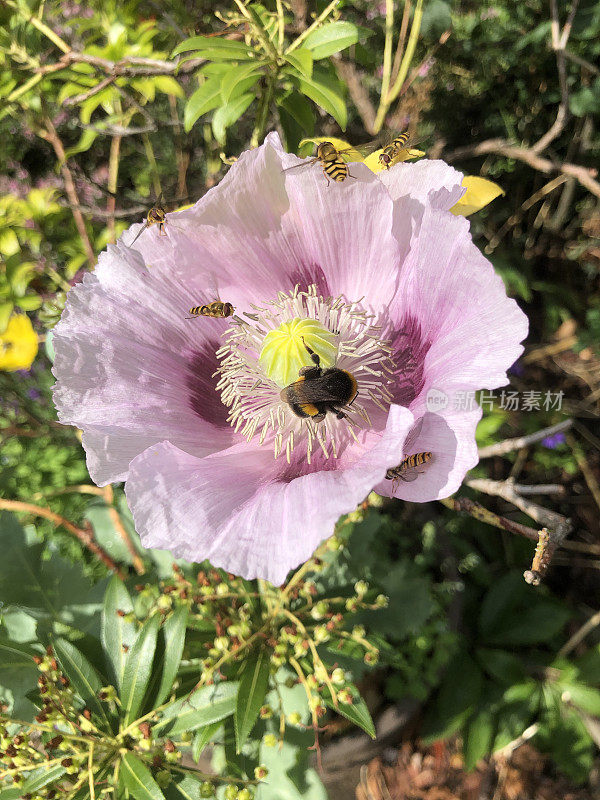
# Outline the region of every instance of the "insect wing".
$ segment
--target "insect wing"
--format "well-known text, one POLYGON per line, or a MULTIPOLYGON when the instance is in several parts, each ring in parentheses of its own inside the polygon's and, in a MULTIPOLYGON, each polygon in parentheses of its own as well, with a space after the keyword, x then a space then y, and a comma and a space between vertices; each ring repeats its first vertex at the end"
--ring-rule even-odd
POLYGON ((414 446, 419 436, 420 436, 423 424, 423 417, 421 417, 416 423, 411 430, 408 435, 405 441, 403 448, 403 453, 407 455, 415 450, 414 446))
POLYGON ((149 226, 148 222, 147 221, 137 233, 132 241, 128 246, 128 247, 132 247, 139 238, 141 235, 149 226))
POLYGON ((316 163, 320 159, 316 158, 312 158, 307 161, 306 159, 300 163, 284 169, 283 168, 282 172, 286 172, 303 167, 307 167, 312 165, 316 163))
POLYGON ((404 470, 402 470, 400 480, 404 480, 406 482, 413 482, 420 475, 416 467, 409 467, 404 470))

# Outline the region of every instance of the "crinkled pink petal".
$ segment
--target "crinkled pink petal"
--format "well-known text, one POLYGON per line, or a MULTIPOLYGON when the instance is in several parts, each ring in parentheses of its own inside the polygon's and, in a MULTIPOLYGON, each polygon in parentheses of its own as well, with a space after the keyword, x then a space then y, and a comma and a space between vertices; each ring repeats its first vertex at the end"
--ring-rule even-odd
POLYGON ((514 300, 508 298, 502 279, 495 273, 491 264, 472 243, 468 220, 428 206, 425 210, 419 235, 402 267, 399 290, 390 307, 390 313, 400 330, 408 317, 418 324, 420 341, 428 344, 424 362, 424 393, 433 388, 442 390, 450 383, 469 389, 494 388, 507 383, 506 372, 523 351, 521 341, 527 336, 528 320, 514 300))
POLYGON ((92 479, 101 484, 123 479, 127 474, 129 462, 151 444, 167 438, 178 446, 200 457, 230 445, 233 433, 226 420, 227 414, 214 387, 216 382, 212 376, 217 364, 215 352, 219 345, 218 330, 223 330, 223 321, 211 319, 211 328, 199 326, 197 320, 186 320, 187 291, 176 279, 169 281, 162 273, 145 267, 139 253, 124 247, 112 247, 100 257, 98 268, 70 291, 66 309, 54 332, 55 360, 53 371, 57 380, 54 397, 60 421, 83 428, 92 479))
POLYGON ((434 455, 431 460, 417 468, 418 475, 416 479, 409 482, 400 480, 395 484, 389 480, 384 480, 376 487, 376 491, 383 495, 413 502, 425 502, 445 498, 456 492, 462 483, 467 472, 478 463, 478 456, 475 435, 476 426, 481 418, 481 409, 476 405, 472 410, 444 415, 427 412, 421 417, 416 416, 415 428, 418 421, 422 418, 422 426, 418 435, 405 449, 400 460, 406 456, 421 452, 430 452, 434 455))
POLYGON ((407 198, 418 201, 423 205, 430 205, 434 208, 447 211, 460 199, 466 190, 462 185, 463 174, 441 160, 423 159, 415 163, 403 162, 378 173, 378 177, 388 190, 394 202, 407 198))
POLYGON ((418 239, 425 207, 429 206, 444 211, 449 210, 460 198, 466 190, 462 186, 463 175, 443 161, 424 159, 414 163, 403 162, 377 174, 379 179, 388 190, 394 205, 393 228, 400 250, 399 266, 403 263, 414 241, 418 239))
POLYGON ((214 566, 222 567, 248 579, 259 577, 278 585, 283 582, 289 570, 307 559, 322 540, 331 535, 339 517, 353 509, 381 479, 402 448, 413 417, 407 409, 392 405, 386 429, 375 445, 348 468, 311 473, 290 481, 278 480, 277 475, 281 468, 269 451, 247 444, 235 446, 223 452, 199 459, 166 442, 151 447, 132 462, 126 488, 127 498, 144 546, 168 550, 189 561, 209 559, 214 566))
MULTIPOLYGON (((343 183, 327 182, 319 163, 310 165, 283 151, 277 134, 269 134, 262 147, 244 153, 221 182, 190 209, 168 215, 163 237, 155 225, 143 232, 134 245, 153 266, 172 270, 177 275, 190 273, 195 275, 195 286, 205 281, 198 302, 219 298, 241 307, 272 298, 277 291, 289 291, 298 283, 302 289, 315 283, 323 295, 343 295, 351 301, 365 297, 365 303, 381 312, 395 292, 400 250, 392 232, 393 203, 379 179, 363 164, 349 164, 350 176, 343 183)), ((130 243, 140 228, 136 226, 123 237, 130 243)))

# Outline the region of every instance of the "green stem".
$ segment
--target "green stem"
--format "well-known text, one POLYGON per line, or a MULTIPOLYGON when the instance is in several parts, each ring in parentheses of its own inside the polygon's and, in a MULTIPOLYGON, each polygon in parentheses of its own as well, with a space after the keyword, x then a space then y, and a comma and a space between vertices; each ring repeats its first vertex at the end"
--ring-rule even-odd
POLYGON ((50 28, 37 17, 33 15, 28 15, 19 7, 18 3, 13 0, 3 0, 3 3, 17 12, 22 17, 29 22, 52 42, 64 53, 69 53, 72 48, 50 28))
POLYGON ((257 147, 264 137, 266 129, 271 104, 278 76, 278 69, 267 78, 267 83, 265 91, 261 99, 255 127, 252 135, 250 144, 251 148, 257 147))
MULTIPOLYGON (((393 86, 384 92, 385 78, 385 53, 384 56, 384 77, 382 83, 382 92, 379 107, 374 125, 374 133, 377 134, 383 126, 388 110, 399 94, 406 78, 414 53, 421 25, 423 10, 423 0, 417 0, 410 32, 405 53, 402 59, 399 71, 393 86)), ((390 45, 390 71, 391 69, 391 43, 390 45)), ((386 33, 386 47, 387 45, 387 31, 386 33)), ((392 0, 385 0, 389 3, 392 0)))
POLYGON ((158 200, 162 193, 162 188, 156 160, 153 148, 148 134, 143 134, 142 138, 147 159, 151 168, 153 188, 155 196, 158 200))

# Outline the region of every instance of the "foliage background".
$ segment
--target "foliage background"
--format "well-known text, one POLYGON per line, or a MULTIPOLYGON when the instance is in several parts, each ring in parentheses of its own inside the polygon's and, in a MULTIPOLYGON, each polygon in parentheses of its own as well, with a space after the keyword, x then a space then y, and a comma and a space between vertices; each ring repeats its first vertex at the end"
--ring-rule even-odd
MULTIPOLYGON (((495 0, 489 4, 427 0, 394 8, 391 2, 223 4, 182 2, 70 3, 0 0, 0 336, 13 313, 27 313, 42 343, 30 370, 0 371, 0 490, 2 561, 0 568, 0 692, 12 714, 30 720, 37 671, 30 656, 58 637, 75 642, 90 658, 99 652, 100 613, 110 571, 120 567, 136 600, 135 620, 152 619, 152 604, 144 606, 140 581, 156 603, 173 577, 170 557, 140 550, 120 487, 100 489, 91 485, 76 431, 58 426, 51 400, 52 328, 69 287, 94 265, 96 254, 133 222, 141 219, 162 192, 169 208, 192 202, 214 185, 227 170, 227 162, 276 126, 295 152, 302 137, 342 135, 355 144, 369 139, 381 129, 408 130, 430 157, 443 157, 468 174, 487 176, 501 185, 506 194, 471 219, 474 236, 531 319, 527 353, 514 368, 510 389, 565 392, 561 412, 487 410, 478 432, 481 447, 573 418, 570 432, 483 461, 470 477, 560 487, 533 500, 573 521, 572 532, 541 587, 526 586, 521 576, 534 555, 532 543, 436 504, 381 504, 376 497, 340 525, 340 557, 313 578, 318 597, 353 596, 356 579, 368 581, 370 605, 381 592, 389 597, 389 607, 348 611, 348 633, 361 624, 380 664, 364 664, 365 651, 323 656, 328 665, 342 664, 349 681, 363 689, 375 718, 390 703, 414 703, 413 735, 430 742, 460 733, 467 769, 533 728, 535 746, 550 755, 549 767, 583 784, 589 781, 600 736, 600 617, 597 612, 600 490, 600 351, 600 184, 594 179, 600 146, 600 9, 590 0, 557 9, 555 2, 495 0), (394 58, 406 14, 405 60, 394 58), (288 50, 321 13, 324 24, 288 50)), ((319 778, 302 768, 312 736, 298 729, 286 732, 286 797, 322 797, 319 778)), ((213 729, 206 737, 224 741, 216 768, 240 777, 268 758, 257 728, 248 764, 213 729)), ((197 681, 200 641, 189 627, 180 688, 197 681)), ((531 524, 527 517, 497 496, 482 502, 511 520, 531 524)), ((220 636, 212 606, 204 615, 205 640, 220 636)), ((460 494, 483 501, 467 486, 460 494)), ((249 597, 257 586, 234 589, 249 597)), ((186 580, 198 572, 184 564, 186 580)))

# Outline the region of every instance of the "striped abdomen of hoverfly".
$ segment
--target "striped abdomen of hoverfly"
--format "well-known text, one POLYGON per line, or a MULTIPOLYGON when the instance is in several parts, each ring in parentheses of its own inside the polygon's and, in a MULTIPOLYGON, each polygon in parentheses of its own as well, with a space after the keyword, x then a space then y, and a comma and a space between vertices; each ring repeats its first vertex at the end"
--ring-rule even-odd
POLYGON ((345 161, 341 157, 338 151, 332 143, 328 142, 322 142, 317 146, 316 155, 322 166, 325 176, 337 182, 343 181, 348 175, 348 167, 345 161))
POLYGON ((411 482, 415 480, 419 473, 416 470, 416 468, 430 461, 432 457, 432 452, 420 452, 406 456, 398 466, 388 469, 385 476, 387 480, 411 482))
POLYGON ((390 164, 405 147, 409 140, 409 133, 404 133, 394 138, 390 144, 385 147, 379 157, 379 161, 385 168, 389 168, 390 164))
POLYGON ((235 309, 230 302, 215 301, 214 302, 200 306, 194 307, 189 310, 192 317, 203 316, 215 318, 225 318, 233 315, 235 309))

